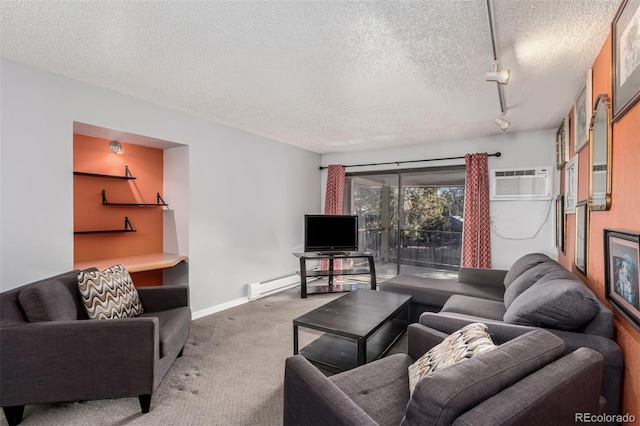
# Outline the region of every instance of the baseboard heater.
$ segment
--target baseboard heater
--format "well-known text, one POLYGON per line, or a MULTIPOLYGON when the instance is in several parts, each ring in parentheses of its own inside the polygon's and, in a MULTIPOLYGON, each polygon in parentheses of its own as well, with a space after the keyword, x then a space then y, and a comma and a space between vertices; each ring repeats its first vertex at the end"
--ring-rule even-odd
POLYGON ((276 293, 300 285, 300 279, 299 275, 294 273, 294 274, 284 276, 265 281, 248 284, 248 298, 250 301, 276 293))

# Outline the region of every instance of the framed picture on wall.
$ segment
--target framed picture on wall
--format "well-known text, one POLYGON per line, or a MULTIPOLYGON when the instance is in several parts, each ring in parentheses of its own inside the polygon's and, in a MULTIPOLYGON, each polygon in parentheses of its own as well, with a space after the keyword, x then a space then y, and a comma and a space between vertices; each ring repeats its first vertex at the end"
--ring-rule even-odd
POLYGON ((613 89, 613 121, 615 122, 637 103, 640 98, 640 0, 623 0, 612 23, 612 44, 613 52, 612 59, 613 89))
POLYGON ((576 233, 575 262, 576 268, 586 276, 587 276, 588 230, 588 204, 587 200, 583 200, 578 202, 575 208, 576 220, 576 233))
POLYGON ((566 214, 574 214, 577 201, 578 179, 578 155, 576 155, 565 165, 565 194, 564 201, 566 214))
POLYGON ((605 292, 607 298, 618 312, 637 329, 640 330, 640 290, 639 286, 640 280, 640 233, 611 229, 604 229, 605 281, 605 292))
POLYGON ((590 122, 592 115, 592 70, 588 69, 587 75, 585 83, 582 87, 576 98, 573 109, 574 137, 574 151, 576 154, 586 145, 589 140, 589 134, 590 122))
POLYGON ((568 162, 570 153, 569 149, 570 137, 570 115, 568 112, 564 120, 564 163, 568 162))
POLYGON ((568 121, 563 120, 561 124, 556 133, 556 167, 559 171, 565 165, 568 157, 568 139, 565 139, 566 133, 566 126, 568 126, 568 121))
POLYGON ((565 217, 566 219, 564 208, 564 194, 559 194, 556 198, 556 230, 555 234, 556 240, 556 246, 559 252, 564 253, 565 251, 565 228, 566 224, 565 217))

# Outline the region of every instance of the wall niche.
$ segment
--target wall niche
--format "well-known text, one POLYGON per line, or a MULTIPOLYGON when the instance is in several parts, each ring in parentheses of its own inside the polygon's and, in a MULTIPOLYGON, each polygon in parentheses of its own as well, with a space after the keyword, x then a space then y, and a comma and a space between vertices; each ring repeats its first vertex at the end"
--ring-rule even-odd
POLYGON ((74 268, 81 269, 95 267, 102 269, 120 263, 127 267, 136 286, 188 284, 188 196, 183 189, 188 186, 188 147, 185 145, 81 123, 74 123, 73 145, 74 243, 74 268), (175 204, 170 198, 175 194, 175 204), (176 188, 182 188, 179 194, 176 188))

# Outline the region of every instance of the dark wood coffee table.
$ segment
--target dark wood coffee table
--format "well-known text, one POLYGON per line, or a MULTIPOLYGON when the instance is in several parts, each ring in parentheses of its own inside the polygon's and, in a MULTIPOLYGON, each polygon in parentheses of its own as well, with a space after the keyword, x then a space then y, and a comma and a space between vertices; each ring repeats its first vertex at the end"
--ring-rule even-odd
POLYGON ((341 372, 380 358, 387 353, 404 333, 410 321, 410 296, 389 292, 360 289, 349 293, 293 320, 294 355, 299 353, 312 362, 332 372, 341 372), (303 327, 321 331, 326 333, 300 350, 298 346, 298 327, 303 327))

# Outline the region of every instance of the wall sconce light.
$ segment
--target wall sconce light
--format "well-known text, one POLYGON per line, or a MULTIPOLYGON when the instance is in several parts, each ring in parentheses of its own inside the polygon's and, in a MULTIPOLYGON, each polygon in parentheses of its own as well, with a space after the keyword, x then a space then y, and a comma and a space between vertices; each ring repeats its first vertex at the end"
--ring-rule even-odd
POLYGON ((504 118, 504 114, 503 112, 500 116, 495 119, 495 123, 500 127, 502 131, 506 131, 509 127, 511 123, 504 118))
POLYGON ((121 144, 117 141, 112 141, 111 143, 110 141, 109 147, 111 151, 117 154, 122 154, 124 153, 124 149, 123 149, 121 144))
POLYGON ((494 62, 494 70, 486 73, 486 81, 494 81, 500 84, 505 85, 508 83, 510 75, 510 69, 500 70, 498 68, 498 62, 496 59, 494 62))

